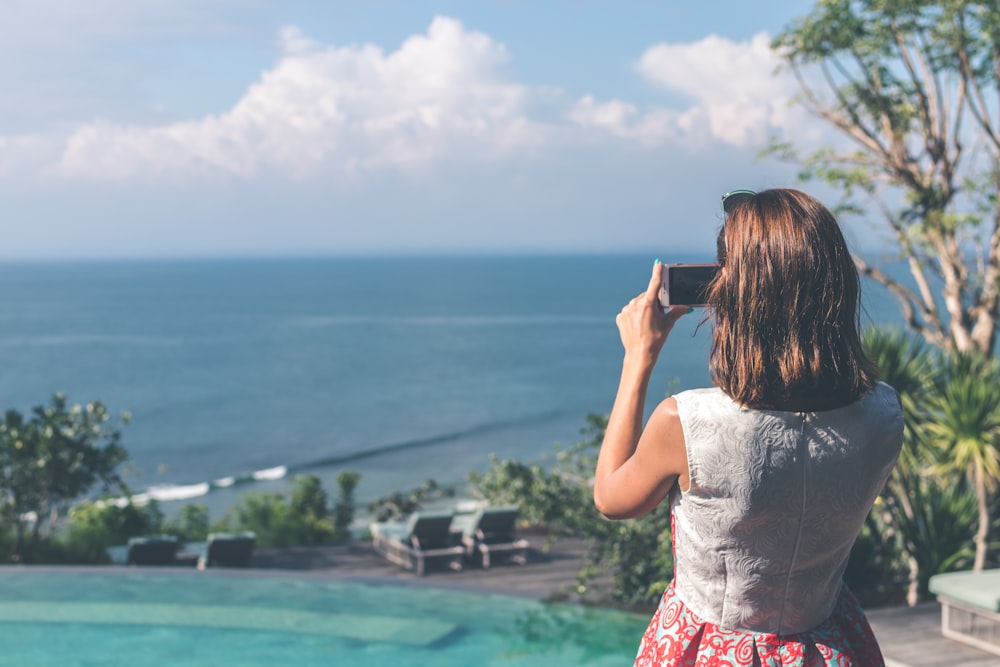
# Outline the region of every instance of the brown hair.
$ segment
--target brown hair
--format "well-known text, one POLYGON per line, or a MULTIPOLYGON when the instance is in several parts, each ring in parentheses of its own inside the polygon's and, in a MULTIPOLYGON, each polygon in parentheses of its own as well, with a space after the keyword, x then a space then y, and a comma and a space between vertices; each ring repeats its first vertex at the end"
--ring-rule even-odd
POLYGON ((709 368, 714 382, 736 401, 750 408, 789 409, 812 405, 832 407, 852 402, 875 386, 877 370, 863 352, 858 331, 860 283, 856 268, 835 217, 823 204, 803 192, 789 189, 766 190, 734 205, 718 237, 720 271, 710 287, 708 302, 714 309, 715 323, 709 368))

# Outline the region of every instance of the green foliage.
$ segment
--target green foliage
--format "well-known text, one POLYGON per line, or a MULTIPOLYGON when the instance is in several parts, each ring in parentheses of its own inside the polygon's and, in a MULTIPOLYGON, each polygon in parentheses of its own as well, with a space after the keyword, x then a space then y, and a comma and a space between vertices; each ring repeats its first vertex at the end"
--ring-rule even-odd
POLYGON ((454 488, 440 487, 435 480, 426 480, 422 486, 407 492, 397 491, 369 503, 367 509, 376 521, 402 520, 429 502, 454 496, 454 488))
POLYGON ((989 505, 990 495, 1000 478, 1000 364, 977 354, 953 352, 944 357, 935 380, 934 389, 928 402, 928 417, 925 428, 930 440, 939 450, 938 470, 945 476, 948 472, 967 473, 977 500, 979 526, 975 536, 976 550, 973 567, 976 571, 986 567, 989 547, 988 538, 991 521, 989 505))
POLYGON ((917 470, 926 465, 929 454, 926 443, 927 439, 922 427, 926 421, 927 401, 933 387, 933 378, 937 361, 937 351, 932 351, 919 340, 900 330, 870 329, 863 335, 863 344, 869 357, 880 370, 880 379, 896 389, 899 395, 905 421, 904 444, 901 454, 901 464, 917 470))
POLYGON ((295 477, 293 491, 290 499, 286 499, 283 493, 249 493, 244 495, 240 504, 233 508, 215 528, 220 530, 253 531, 257 537, 257 545, 264 547, 276 547, 328 544, 350 538, 349 532, 338 530, 328 507, 327 496, 318 477, 313 475, 295 477))
MULTIPOLYGON (((59 563, 108 563, 107 547, 124 546, 131 537, 162 534, 177 536, 180 543, 204 541, 210 531, 224 532, 250 530, 256 532, 260 546, 289 546, 326 544, 349 539, 354 510, 353 491, 361 477, 356 472, 344 472, 338 478, 342 494, 332 513, 327 506, 327 496, 318 478, 312 475, 294 478, 291 498, 279 493, 248 493, 225 517, 211 525, 208 508, 201 504, 183 505, 173 519, 165 519, 155 500, 141 506, 129 501, 123 504, 110 501, 82 501, 71 507, 61 530, 35 543, 33 554, 34 562, 59 563)), ((0 548, 14 547, 17 537, 16 532, 6 525, 0 525, 0 548)))
POLYGON ((474 492, 492 504, 512 504, 520 506, 522 519, 529 525, 543 526, 559 534, 579 535, 585 526, 601 515, 593 508, 592 479, 597 454, 607 423, 607 416, 588 414, 581 433, 585 438, 567 450, 555 449, 555 460, 546 465, 539 463, 526 464, 521 462, 491 457, 489 469, 483 474, 474 471, 468 476, 474 492))
MULTIPOLYGON (((879 563, 886 567, 885 578, 890 581, 897 561, 907 564, 909 583, 908 599, 912 602, 929 599, 928 582, 932 575, 968 566, 973 552, 973 527, 977 511, 977 494, 964 476, 968 462, 961 462, 948 447, 949 436, 961 431, 959 424, 982 426, 988 414, 1000 417, 982 402, 987 394, 994 394, 1000 376, 990 380, 982 373, 992 364, 976 365, 965 355, 931 349, 902 332, 870 331, 865 334, 865 348, 882 373, 882 378, 899 391, 906 426, 903 451, 868 524, 873 528, 869 537, 878 543, 879 563), (887 549, 897 549, 899 556, 895 559, 883 556, 887 549), (944 413, 952 414, 954 419, 942 419, 944 413)), ((967 445, 977 442, 972 436, 967 445)))
POLYGON ((587 555, 578 580, 578 592, 582 597, 613 601, 626 606, 647 608, 653 605, 672 576, 672 561, 669 530, 669 507, 664 503, 651 513, 628 521, 609 521, 594 508, 592 479, 597 456, 607 423, 607 416, 589 414, 582 432, 583 440, 566 450, 556 450, 555 460, 547 466, 537 463, 529 464, 493 458, 487 472, 470 474, 470 483, 477 494, 492 504, 515 504, 520 507, 522 516, 528 523, 546 528, 555 534, 572 535, 583 538, 587 545, 587 555))
MULTIPOLYGON (((108 562, 106 548, 125 544, 132 537, 159 533, 163 517, 155 501, 141 507, 130 500, 122 505, 107 500, 81 502, 70 509, 67 524, 59 539, 52 542, 59 547, 49 549, 50 556, 59 553, 57 560, 63 562, 100 564, 108 562)), ((46 560, 39 556, 38 561, 46 560)))
POLYGON ((558 534, 576 534, 581 523, 580 510, 593 502, 588 497, 588 488, 577 478, 567 476, 560 470, 550 470, 538 463, 524 463, 512 460, 501 460, 491 455, 490 466, 484 475, 474 471, 469 476, 469 480, 477 495, 495 505, 518 505, 521 509, 521 519, 526 525, 543 526, 558 534))
POLYGON ((578 578, 579 593, 585 594, 592 588, 599 598, 609 597, 617 602, 636 609, 652 608, 673 576, 673 562, 671 545, 669 504, 663 501, 651 512, 627 521, 612 521, 605 519, 595 510, 589 520, 580 522, 581 535, 587 540, 589 548, 586 562, 578 578), (604 581, 606 571, 611 573, 610 582, 604 581))
POLYGON ((146 534, 164 534, 176 536, 179 542, 200 542, 206 540, 210 531, 210 520, 208 508, 202 504, 188 504, 181 507, 176 517, 172 519, 164 521, 161 528, 156 531, 151 531, 146 534))
POLYGON ((352 471, 345 471, 338 474, 336 479, 339 491, 339 495, 333 510, 335 531, 339 535, 349 536, 356 508, 354 495, 354 491, 360 480, 360 474, 352 471))
POLYGON ((0 425, 0 500, 3 518, 13 527, 16 536, 12 546, 11 559, 30 563, 49 522, 65 510, 70 503, 88 492, 99 483, 106 490, 126 490, 117 470, 128 456, 121 444, 119 425, 127 422, 127 414, 114 426, 105 407, 99 402, 70 406, 63 395, 55 393, 48 406, 35 406, 29 418, 14 410, 8 411, 0 425), (25 535, 30 522, 32 528, 31 536, 25 535))
POLYGON ((977 510, 976 497, 968 485, 958 479, 930 474, 927 469, 917 470, 902 462, 895 471, 884 500, 891 522, 890 526, 899 539, 901 548, 911 567, 910 600, 917 601, 932 599, 928 587, 929 578, 935 574, 968 567, 972 562, 975 518, 977 510))
POLYGON ((981 475, 987 488, 993 488, 1000 479, 1000 386, 1000 365, 975 354, 956 352, 945 356, 935 379, 934 391, 928 403, 929 417, 926 427, 929 434, 944 450, 943 454, 950 468, 969 472, 970 476, 981 475))
POLYGON ((1000 15, 995 2, 960 0, 819 0, 808 14, 791 22, 771 44, 797 79, 801 93, 795 101, 848 140, 801 154, 790 142, 773 139, 766 153, 801 165, 801 178, 826 182, 844 198, 835 207, 841 212, 878 211, 914 278, 912 286, 904 283, 861 261, 863 273, 885 284, 898 300, 909 329, 940 349, 976 350, 990 357, 995 353, 1000 306, 996 287, 1000 276, 1000 181, 997 177, 1000 148, 994 101, 1000 92, 1000 58, 995 57, 1000 15))
POLYGON ((843 577, 845 583, 858 598, 864 608, 903 603, 908 572, 902 551, 889 522, 890 517, 878 507, 882 500, 878 499, 875 507, 868 517, 851 551, 843 577))

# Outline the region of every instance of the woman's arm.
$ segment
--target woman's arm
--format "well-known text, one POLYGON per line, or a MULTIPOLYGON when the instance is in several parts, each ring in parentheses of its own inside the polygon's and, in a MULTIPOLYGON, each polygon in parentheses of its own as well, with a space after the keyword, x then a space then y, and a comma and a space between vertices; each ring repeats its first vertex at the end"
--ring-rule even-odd
POLYGON ((660 502, 681 475, 683 485, 687 483, 687 465, 683 436, 675 401, 671 398, 662 402, 651 416, 644 431, 642 421, 648 384, 659 354, 676 320, 690 309, 677 306, 664 311, 658 297, 663 266, 656 263, 647 290, 630 301, 617 316, 616 321, 625 351, 620 382, 599 455, 595 474, 594 497, 596 508, 607 517, 617 519, 630 518, 648 512, 660 502))

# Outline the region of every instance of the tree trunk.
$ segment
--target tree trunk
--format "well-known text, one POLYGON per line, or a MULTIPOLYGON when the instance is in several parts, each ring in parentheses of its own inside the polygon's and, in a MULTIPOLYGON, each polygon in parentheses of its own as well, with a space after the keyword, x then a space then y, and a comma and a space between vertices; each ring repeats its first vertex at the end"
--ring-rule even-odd
POLYGON ((976 550, 973 571, 979 572, 984 569, 988 545, 988 537, 990 518, 988 501, 983 471, 980 466, 975 466, 973 470, 975 488, 978 500, 979 518, 979 524, 975 539, 976 550))
POLYGON ((921 574, 918 561, 911 555, 906 558, 909 566, 908 581, 906 600, 907 605, 911 607, 915 606, 921 599, 920 591, 921 587, 921 574))

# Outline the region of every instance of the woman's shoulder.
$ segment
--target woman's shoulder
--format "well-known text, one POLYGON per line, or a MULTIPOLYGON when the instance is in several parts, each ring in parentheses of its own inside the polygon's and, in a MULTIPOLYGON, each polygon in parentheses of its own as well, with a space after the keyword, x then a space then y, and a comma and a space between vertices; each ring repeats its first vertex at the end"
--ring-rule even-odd
POLYGON ((872 390, 858 402, 862 407, 880 413, 886 419, 902 423, 902 408, 900 398, 896 389, 886 383, 879 381, 872 390))
MULTIPOLYGON (((803 411, 789 410, 770 410, 749 408, 742 406, 720 388, 715 386, 688 389, 673 395, 680 412, 688 412, 703 409, 718 410, 749 415, 802 415, 803 411)), ((821 411, 805 411, 815 416, 829 415, 833 416, 859 408, 878 409, 886 413, 901 413, 898 393, 893 387, 884 382, 878 381, 872 389, 855 401, 839 408, 821 411)))
POLYGON ((707 410, 717 411, 722 410, 738 410, 740 406, 719 387, 702 387, 685 390, 672 395, 676 401, 679 413, 707 410))
POLYGON ((688 400, 701 398, 716 399, 716 397, 722 397, 731 400, 720 388, 713 386, 711 387, 702 387, 687 389, 673 394, 674 398, 679 398, 683 397, 682 400, 688 400))
POLYGON ((869 396, 876 396, 882 399, 889 397, 898 398, 898 391, 890 385, 883 381, 877 381, 874 388, 869 392, 869 396))

